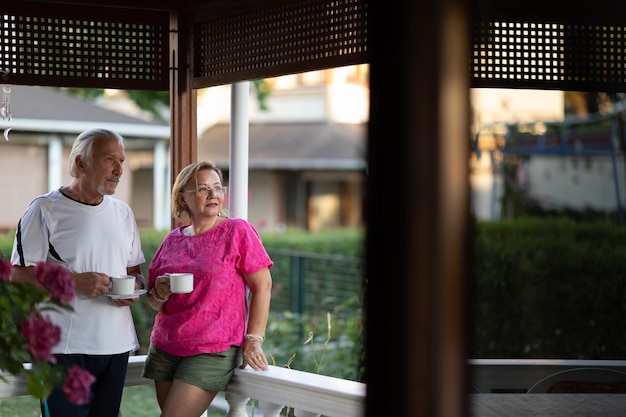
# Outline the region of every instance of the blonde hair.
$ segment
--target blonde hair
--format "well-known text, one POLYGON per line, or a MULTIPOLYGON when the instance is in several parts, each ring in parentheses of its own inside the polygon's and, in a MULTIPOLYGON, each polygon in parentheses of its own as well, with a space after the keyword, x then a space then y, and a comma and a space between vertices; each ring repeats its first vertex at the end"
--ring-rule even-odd
MULTIPOLYGON (((175 180, 172 188, 171 197, 171 212, 174 218, 181 218, 181 213, 186 210, 182 203, 180 202, 178 197, 181 192, 191 183, 193 183, 197 189, 197 175, 199 171, 206 170, 214 170, 218 175, 221 183, 224 183, 224 177, 222 171, 211 161, 206 160, 190 164, 185 167, 180 171, 175 180)), ((222 208, 221 215, 227 215, 226 209, 222 208)))

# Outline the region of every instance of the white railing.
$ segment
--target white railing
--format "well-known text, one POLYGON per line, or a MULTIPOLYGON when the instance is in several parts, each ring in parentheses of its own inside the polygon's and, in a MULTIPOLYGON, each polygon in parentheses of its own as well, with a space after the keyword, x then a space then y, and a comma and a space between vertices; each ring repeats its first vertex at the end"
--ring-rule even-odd
POLYGON ((293 408, 295 416, 360 417, 364 415, 364 410, 366 390, 365 384, 347 380, 299 371, 270 365, 269 371, 256 371, 249 369, 241 370, 237 368, 224 397, 230 406, 230 417, 248 416, 244 411, 249 398, 258 399, 257 406, 262 412, 264 417, 277 417, 284 407, 293 408))
POLYGON ((525 393, 536 383, 550 375, 569 369, 582 368, 603 368, 626 371, 626 360, 591 360, 549 359, 469 359, 468 363, 470 382, 470 392, 483 393, 525 393))
MULTIPOLYGON (((365 408, 366 385, 361 383, 274 366, 270 366, 269 371, 236 370, 224 396, 226 403, 223 408, 230 408, 228 417, 245 417, 249 415, 247 411, 254 407, 262 411, 264 417, 276 417, 284 407, 292 408, 296 417, 324 416, 333 417, 363 417, 365 408)), ((525 392, 537 382, 551 374, 568 369, 589 367, 614 369, 626 371, 626 360, 551 360, 477 359, 470 359, 467 364, 470 375, 470 391, 485 393, 525 392)), ((0 398, 14 397, 28 395, 24 375, 16 377, 7 373, 0 373, 0 398)), ((152 384, 152 380, 141 377, 145 356, 130 356, 125 387, 152 384)))
MULTIPOLYGON (((255 371, 248 369, 236 369, 233 377, 225 394, 225 398, 230 408, 228 417, 246 417, 250 401, 254 400, 253 406, 261 410, 264 417, 277 417, 284 407, 292 408, 296 417, 326 416, 331 417, 360 417, 364 415, 366 389, 365 384, 347 380, 304 372, 270 365, 269 371, 255 371)), ((5 381, 0 378, 0 398, 28 395, 23 374, 17 377, 0 372, 5 381)), ((130 356, 125 386, 132 386, 152 384, 152 380, 141 377, 145 356, 130 356)))

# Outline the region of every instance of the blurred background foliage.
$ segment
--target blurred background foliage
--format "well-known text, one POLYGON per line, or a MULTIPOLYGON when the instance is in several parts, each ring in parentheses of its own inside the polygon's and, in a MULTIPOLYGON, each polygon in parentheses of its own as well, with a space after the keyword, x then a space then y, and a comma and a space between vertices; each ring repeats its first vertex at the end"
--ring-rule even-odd
MULTIPOLYGON (((626 358, 626 327, 621 325, 626 312, 626 229, 609 221, 544 216, 540 217, 523 217, 495 222, 473 221, 472 267, 470 272, 469 317, 470 358, 620 359, 626 358)), ((264 348, 272 364, 358 381, 363 378, 364 339, 365 335, 363 294, 365 278, 361 269, 365 236, 362 230, 340 230, 331 232, 309 233, 297 231, 260 234, 276 265, 272 272, 275 290, 264 348), (300 272, 304 278, 299 311, 294 311, 289 286, 294 278, 294 269, 286 258, 303 253, 306 259, 300 272), (315 308, 306 302, 307 297, 314 299, 315 308), (318 269, 326 264, 327 269, 318 269)), ((132 306, 143 355, 147 348, 155 312, 143 301, 132 306)), ((147 261, 144 271, 167 231, 143 230, 142 243, 147 261)), ((0 236, 0 250, 6 258, 12 248, 13 234, 0 236)))
POLYGON ((470 314, 472 322, 470 334, 471 358, 504 358, 587 359, 623 359, 626 355, 626 327, 621 325, 626 312, 626 229, 611 222, 599 221, 578 222, 567 218, 535 218, 521 217, 511 221, 476 223, 474 240, 470 314))

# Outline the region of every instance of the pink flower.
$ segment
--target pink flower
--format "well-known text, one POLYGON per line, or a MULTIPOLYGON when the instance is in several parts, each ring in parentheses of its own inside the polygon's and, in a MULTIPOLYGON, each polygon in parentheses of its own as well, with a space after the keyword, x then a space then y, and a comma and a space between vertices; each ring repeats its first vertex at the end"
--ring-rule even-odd
POLYGON ((29 319, 21 322, 20 324, 22 336, 26 339, 26 344, 34 360, 38 361, 45 360, 56 364, 56 357, 51 353, 51 349, 60 342, 61 331, 59 327, 54 325, 48 317, 44 317, 33 312, 31 312, 29 319))
POLYGON ((95 380, 95 377, 90 373, 77 365, 75 365, 69 369, 67 377, 63 385, 63 391, 70 402, 79 405, 86 404, 89 402, 91 390, 91 386, 95 380))
POLYGON ((0 259, 0 282, 8 282, 10 279, 12 270, 12 266, 9 260, 4 260, 0 259))
POLYGON ((51 299, 56 300, 64 304, 68 304, 74 298, 75 292, 75 284, 71 279, 68 272, 63 266, 51 263, 41 262, 38 262, 35 267, 33 273, 37 283, 47 289, 50 295, 51 299))

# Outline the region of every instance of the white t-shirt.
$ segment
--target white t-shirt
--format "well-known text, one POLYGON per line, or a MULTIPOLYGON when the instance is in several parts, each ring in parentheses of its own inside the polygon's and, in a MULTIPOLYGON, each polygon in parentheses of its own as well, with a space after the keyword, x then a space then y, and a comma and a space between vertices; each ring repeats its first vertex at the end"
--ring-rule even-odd
MULTIPOLYGON (((139 265, 145 262, 137 226, 132 210, 127 204, 118 199, 107 195, 99 205, 91 205, 75 201, 56 190, 34 199, 18 224, 11 259, 12 265, 33 266, 42 260, 63 265, 72 272, 100 272, 112 276, 126 274, 126 268, 139 265)), ((61 327, 61 341, 51 352, 65 354, 77 353, 98 355, 115 354, 137 350, 139 345, 130 308, 115 306, 107 295, 91 298, 77 293, 72 303, 73 312, 47 312, 54 323, 61 327)))

